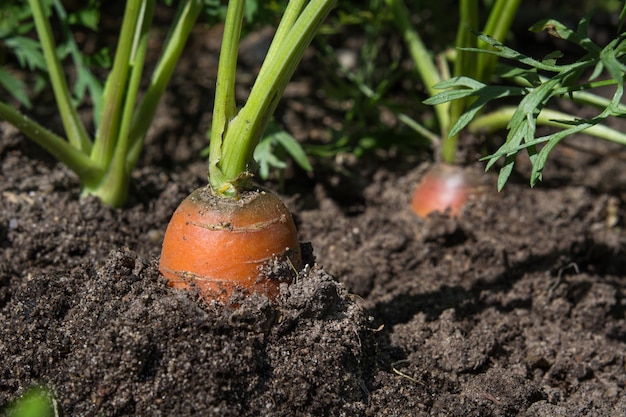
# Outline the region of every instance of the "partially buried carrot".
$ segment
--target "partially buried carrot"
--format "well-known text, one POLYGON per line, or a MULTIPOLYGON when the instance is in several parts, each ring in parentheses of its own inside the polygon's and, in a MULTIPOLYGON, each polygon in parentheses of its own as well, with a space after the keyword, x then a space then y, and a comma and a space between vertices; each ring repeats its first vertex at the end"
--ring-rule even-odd
POLYGON ((169 223, 164 239, 159 269, 172 287, 184 289, 197 288, 203 300, 227 302, 238 289, 245 293, 261 293, 273 298, 278 293, 281 282, 291 282, 302 266, 301 252, 293 220, 288 210, 276 195, 254 186, 251 180, 252 174, 248 171, 254 150, 266 128, 290 78, 317 30, 334 5, 336 0, 288 1, 285 11, 255 82, 243 107, 237 111, 235 100, 235 80, 239 38, 244 14, 244 0, 229 0, 219 61, 209 148, 209 185, 195 191, 180 204, 169 223))
POLYGON ((467 178, 465 173, 459 167, 450 165, 438 164, 432 167, 424 176, 413 193, 411 206, 414 213, 423 218, 427 217, 429 214, 437 212, 442 213, 447 212, 452 216, 457 216, 469 198, 474 189, 474 184, 467 178))
POLYGON ((207 186, 195 191, 180 204, 169 223, 163 244, 159 271, 169 280, 169 285, 176 288, 197 288, 202 298, 207 300, 214 299, 226 301, 229 295, 237 290, 262 293, 271 298, 278 294, 280 282, 290 282, 302 263, 300 248, 292 216, 277 196, 269 191, 261 190, 244 193, 238 200, 213 196, 207 186))

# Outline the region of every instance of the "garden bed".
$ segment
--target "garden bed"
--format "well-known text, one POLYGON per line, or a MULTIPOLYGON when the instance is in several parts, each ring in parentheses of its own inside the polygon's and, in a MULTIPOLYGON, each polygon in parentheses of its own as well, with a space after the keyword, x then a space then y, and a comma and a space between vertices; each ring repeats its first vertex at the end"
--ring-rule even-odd
MULTIPOLYGON (((420 157, 383 153, 356 160, 348 157, 340 171, 318 163, 313 176, 288 179, 286 200, 295 216, 308 265, 294 284, 283 288, 275 306, 256 295, 227 308, 199 303, 194 294, 169 289, 157 271, 161 242, 169 217, 186 194, 206 183, 206 163, 197 154, 203 147, 212 77, 193 73, 214 62, 186 62, 158 114, 133 185, 131 201, 123 211, 103 207, 95 198, 79 199, 79 186, 73 175, 3 122, 0 126, 0 350, 0 407, 35 383, 49 386, 64 415, 150 416, 191 415, 240 416, 381 416, 385 415, 552 416, 626 415, 626 303, 624 187, 626 180, 618 148, 578 137, 568 143, 593 147, 595 154, 564 146, 551 158, 539 188, 528 188, 524 160, 503 192, 496 194, 493 174, 486 174, 484 191, 474 197, 458 219, 439 214, 423 221, 410 212, 410 192, 429 165, 420 157)), ((324 128, 311 120, 302 129, 303 133, 324 128)), ((467 167, 482 178, 482 164, 467 167)), ((286 105, 281 117, 293 116, 286 105)))

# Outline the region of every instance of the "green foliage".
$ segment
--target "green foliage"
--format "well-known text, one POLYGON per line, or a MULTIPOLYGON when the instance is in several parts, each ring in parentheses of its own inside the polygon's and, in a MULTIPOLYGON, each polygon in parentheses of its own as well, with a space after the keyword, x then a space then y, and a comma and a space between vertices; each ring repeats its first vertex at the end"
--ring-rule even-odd
POLYGON ((579 46, 584 52, 583 56, 571 64, 558 64, 563 54, 557 50, 538 60, 525 55, 484 34, 478 34, 478 38, 492 49, 488 50, 473 48, 467 50, 490 54, 514 63, 515 67, 503 66, 498 73, 502 78, 518 85, 488 85, 466 77, 455 77, 436 86, 441 89, 448 89, 425 102, 433 105, 473 96, 474 101, 452 129, 451 134, 459 131, 475 119, 476 114, 492 101, 502 98, 520 97, 519 102, 512 113, 507 125, 508 132, 506 142, 493 154, 486 157, 488 170, 502 157, 504 162, 499 174, 498 189, 502 189, 512 172, 516 154, 523 149, 528 153, 532 167, 530 181, 532 187, 542 178, 542 172, 549 154, 565 137, 584 131, 614 142, 626 144, 626 135, 607 128, 599 129, 600 124, 608 118, 626 116, 626 107, 620 104, 624 91, 624 77, 626 66, 623 61, 626 53, 626 33, 620 33, 603 48, 588 37, 589 14, 580 20, 575 32, 556 20, 544 20, 530 27, 534 31, 546 31, 551 35, 579 46), (557 119, 544 116, 551 114, 547 108, 549 102, 557 98, 567 98, 583 104, 599 107, 600 111, 595 117, 583 119, 563 114, 557 119), (608 85, 614 86, 615 90, 611 99, 605 99, 585 91, 608 85), (542 124, 561 127, 558 131, 541 137, 536 137, 536 126, 542 124))
MULTIPOLYGON (((107 57, 106 51, 97 51, 93 58, 83 55, 79 48, 69 27, 78 26, 93 30, 97 29, 99 21, 98 1, 92 0, 86 2, 84 6, 71 13, 67 13, 60 0, 46 0, 42 2, 48 16, 52 18, 54 9, 54 17, 58 25, 62 40, 58 43, 56 52, 61 60, 70 57, 77 72, 77 79, 74 86, 73 93, 75 102, 81 102, 87 93, 92 97, 94 103, 99 103, 103 86, 92 74, 90 68, 95 65, 105 68, 110 65, 110 61, 107 57)), ((4 50, 5 61, 8 54, 14 56, 20 67, 35 72, 38 76, 35 92, 40 91, 48 82, 48 68, 45 61, 41 43, 29 36, 34 29, 32 11, 27 2, 20 0, 12 0, 5 3, 0 11, 0 48, 4 50)), ((32 106, 29 96, 29 92, 23 82, 12 75, 7 70, 0 68, 0 85, 19 102, 29 108, 32 106)))
MULTIPOLYGON (((225 21, 225 34, 231 32, 230 48, 235 52, 227 67, 233 73, 225 77, 234 81, 236 49, 241 33, 241 23, 246 20, 248 30, 267 24, 274 26, 280 21, 275 39, 268 54, 267 70, 261 69, 259 80, 242 111, 246 122, 251 120, 257 125, 249 130, 247 125, 236 122, 234 116, 234 100, 229 104, 226 121, 231 131, 239 129, 242 136, 252 135, 251 141, 241 139, 246 152, 240 152, 232 140, 223 140, 226 156, 211 159, 212 179, 218 178, 223 165, 230 180, 236 182, 238 175, 236 166, 245 166, 247 159, 252 159, 253 149, 267 123, 280 95, 322 19, 330 11, 332 0, 304 1, 253 1, 233 0, 227 3, 214 0, 187 0, 180 2, 164 0, 165 4, 178 6, 170 31, 149 83, 142 82, 147 46, 156 0, 139 0, 126 3, 114 58, 105 49, 87 58, 76 43, 74 30, 77 25, 97 32, 100 20, 98 0, 88 0, 71 13, 67 13, 61 0, 10 0, 0 13, 0 38, 22 66, 45 76, 51 85, 66 135, 60 136, 26 116, 6 102, 0 100, 0 116, 69 167, 80 179, 84 195, 94 195, 111 206, 122 206, 127 198, 131 172, 139 157, 146 132, 196 19, 203 12, 210 23, 224 20, 234 2, 240 22, 230 25, 225 21), (95 134, 92 138, 78 114, 78 108, 88 95, 92 101, 95 134), (104 83, 94 75, 90 68, 95 64, 112 67, 104 83), (72 65, 74 76, 70 81, 65 73, 68 64, 72 65), (140 88, 147 84, 147 90, 139 94, 140 88), (231 164, 225 162, 234 159, 238 160, 231 164), (284 13, 287 19, 278 19, 284 13)), ((260 153, 263 169, 280 166, 279 161, 268 157, 273 149, 284 149, 304 166, 308 163, 299 146, 287 136, 279 135, 269 138, 264 152, 260 153)), ((31 105, 25 86, 6 70, 0 73, 0 84, 10 91, 15 98, 27 106, 31 105)), ((224 103, 217 100, 218 115, 224 103)), ((212 142, 221 142, 221 131, 212 142)), ((218 92, 223 87, 218 82, 218 92)))
POLYGON ((330 155, 341 152, 350 152, 357 156, 381 148, 393 148, 413 151, 417 148, 433 148, 441 153, 443 159, 452 163, 456 157, 456 136, 448 136, 449 130, 469 102, 460 100, 453 105, 447 102, 438 104, 431 118, 422 103, 424 93, 431 96, 440 92, 432 87, 453 75, 471 75, 483 79, 490 76, 495 66, 495 57, 478 59, 470 53, 452 49, 476 46, 478 42, 469 29, 481 28, 499 38, 505 37, 518 7, 519 0, 496 0, 485 7, 477 0, 461 0, 456 11, 449 12, 449 4, 419 2, 408 0, 369 0, 363 3, 347 2, 340 5, 332 20, 324 27, 318 47, 328 69, 328 82, 320 88, 331 102, 340 103, 344 118, 342 126, 333 131, 330 143, 306 147, 313 155, 330 155), (347 34, 358 33, 360 42, 356 55, 346 62, 341 56, 346 52, 337 46, 336 34, 347 34), (413 62, 415 68, 407 68, 407 55, 413 62), (401 47, 400 39, 404 40, 405 49, 401 47), (428 13, 419 13, 427 7, 428 13))
POLYGON ((261 140, 254 150, 253 157, 256 162, 259 166, 259 175, 263 180, 268 179, 272 170, 276 171, 278 177, 282 179, 282 174, 287 166, 286 160, 289 155, 302 169, 309 172, 313 169, 308 159, 304 150, 294 137, 287 132, 278 128, 275 124, 270 124, 267 134, 261 140))
POLYGON ((4 410, 0 410, 2 415, 9 417, 53 417, 58 415, 55 403, 50 392, 45 388, 40 386, 36 386, 31 388, 14 401, 4 410))
MULTIPOLYGON (((331 128, 330 136, 325 143, 307 144, 306 149, 312 155, 326 157, 345 152, 360 156, 377 149, 414 147, 419 144, 415 141, 413 132, 390 121, 388 115, 399 117, 408 105, 406 98, 415 95, 411 90, 404 90, 401 95, 393 94, 403 88, 402 84, 407 75, 405 69, 401 67, 403 56, 397 45, 397 30, 392 14, 384 0, 369 0, 364 2, 344 2, 339 4, 335 13, 321 29, 316 45, 319 52, 318 56, 325 68, 327 76, 320 88, 326 100, 336 104, 343 120, 341 124, 331 128), (345 44, 346 40, 359 42, 358 48, 345 44)), ((412 103, 418 102, 416 95, 412 103)))
MULTIPOLYGON (((5 64, 8 54, 14 55, 20 66, 35 71, 45 71, 45 61, 39 43, 26 36, 33 29, 30 10, 27 3, 17 0, 3 5, 0 11, 0 50, 1 64, 5 64)), ((0 84, 8 93, 25 106, 30 108, 31 104, 25 84, 14 76, 4 68, 0 68, 0 84)))
MULTIPOLYGON (((450 68, 446 60, 432 56, 432 51, 427 48, 423 38, 411 21, 411 15, 403 0, 386 0, 394 13, 396 23, 403 36, 412 58, 417 72, 424 84, 429 96, 434 96, 440 92, 441 84, 451 76, 458 77, 471 77, 479 81, 488 80, 493 73, 496 61, 494 56, 478 57, 469 51, 480 45, 480 41, 470 34, 481 25, 484 31, 500 41, 508 34, 511 24, 520 4, 520 0, 495 0, 488 6, 486 16, 481 19, 481 8, 478 0, 460 0, 458 4, 459 15, 452 64, 450 68)), ((420 126, 415 122, 416 132, 429 138, 439 148, 442 159, 448 163, 456 163, 457 133, 452 128, 472 101, 466 97, 459 97, 455 100, 433 103, 439 129, 439 136, 430 133, 428 128, 420 126)))
POLYGON ((201 10, 201 0, 188 0, 181 2, 172 23, 171 30, 144 94, 140 98, 139 91, 141 86, 149 34, 156 0, 139 0, 126 3, 111 70, 103 86, 89 71, 89 65, 95 62, 108 63, 104 53, 89 60, 82 55, 70 27, 70 22, 82 22, 90 27, 98 23, 97 1, 90 1, 78 12, 67 14, 60 0, 28 0, 28 15, 36 31, 40 49, 66 136, 60 136, 20 112, 5 102, 0 101, 0 117, 17 127, 24 135, 38 144, 73 171, 80 179, 84 195, 95 195, 107 204, 118 207, 126 201, 132 169, 138 160, 146 132, 196 19, 201 10), (78 106, 87 91, 90 95, 94 106, 93 116, 97 129, 93 138, 88 134, 86 126, 78 114, 78 106), (76 80, 74 88, 70 89, 64 66, 66 56, 74 65, 76 80), (51 21, 53 15, 59 17, 53 33, 51 21))

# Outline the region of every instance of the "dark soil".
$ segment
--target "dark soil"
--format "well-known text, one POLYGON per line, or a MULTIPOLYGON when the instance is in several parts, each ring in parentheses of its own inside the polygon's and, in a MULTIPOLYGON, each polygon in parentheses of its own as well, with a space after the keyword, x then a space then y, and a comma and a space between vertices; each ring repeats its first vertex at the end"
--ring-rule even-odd
MULTIPOLYGON (((410 192, 428 166, 417 157, 381 155, 345 162, 341 174, 318 163, 314 177, 288 179, 289 195, 283 197, 294 213, 302 242, 314 249, 296 283, 283 287, 275 304, 253 295, 235 307, 202 304, 194 294, 169 289, 157 270, 161 240, 170 215, 188 193, 205 183, 206 164, 197 154, 203 146, 214 75, 196 72, 214 63, 185 63, 161 109, 134 180, 133 196, 125 210, 109 209, 92 198, 80 199, 79 185, 73 175, 3 122, 0 129, 0 407, 36 383, 46 384, 51 389, 64 416, 422 416, 626 416, 626 240, 624 203, 626 176, 616 148, 581 137, 575 140, 600 153, 590 154, 565 146, 551 160, 538 189, 528 188, 524 160, 504 193, 495 193, 492 174, 485 176, 485 191, 475 196, 458 219, 439 214, 421 221, 409 210, 410 192)), ((311 132, 325 127, 312 122, 302 131, 311 132)), ((467 168, 481 177, 481 164, 467 168)), ((293 118, 287 105, 282 117, 293 118)), ((196 45, 206 55, 208 45, 196 45)))

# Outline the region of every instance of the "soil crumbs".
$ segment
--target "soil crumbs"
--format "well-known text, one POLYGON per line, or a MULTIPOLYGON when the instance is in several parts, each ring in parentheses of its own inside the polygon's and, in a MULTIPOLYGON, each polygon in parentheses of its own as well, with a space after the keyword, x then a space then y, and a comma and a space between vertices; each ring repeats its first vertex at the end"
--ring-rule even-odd
POLYGON ((140 190, 125 210, 108 209, 92 198, 79 199, 78 186, 65 169, 38 154, 26 141, 4 134, 1 148, 0 201, 0 404, 6 405, 33 384, 44 384, 51 389, 63 415, 150 416, 194 415, 237 416, 388 416, 452 415, 475 416, 626 416, 626 317, 626 271, 624 215, 619 192, 590 187, 588 177, 570 177, 570 183, 529 189, 526 183, 512 182, 504 193, 486 192, 476 196, 459 219, 441 215, 420 221, 408 209, 409 192, 427 167, 398 172, 380 167, 332 188, 333 181, 319 181, 290 201, 303 242, 310 242, 314 252, 295 284, 283 287, 276 305, 257 295, 243 300, 234 308, 200 304, 194 294, 168 289, 156 268, 163 231, 176 205, 203 181, 204 163, 190 164, 186 173, 164 173, 143 168, 134 174, 140 190), (343 186, 361 197, 349 202, 330 197, 340 194, 343 186))

